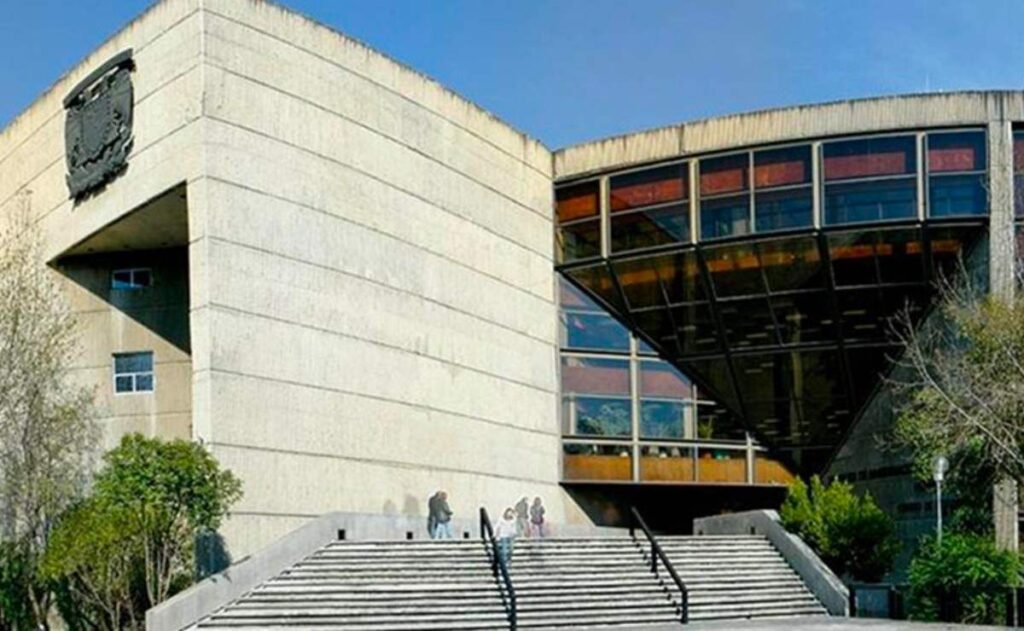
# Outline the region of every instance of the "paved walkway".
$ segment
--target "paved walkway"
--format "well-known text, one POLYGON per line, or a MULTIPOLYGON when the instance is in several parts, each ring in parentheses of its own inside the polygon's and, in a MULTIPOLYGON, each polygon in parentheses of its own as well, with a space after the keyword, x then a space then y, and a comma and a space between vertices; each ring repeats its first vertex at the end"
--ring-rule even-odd
POLYGON ((924 623, 890 620, 834 618, 805 619, 782 619, 759 621, 745 621, 733 620, 718 622, 696 622, 685 626, 679 625, 660 625, 617 627, 587 627, 593 631, 616 629, 623 631, 677 631, 683 629, 690 631, 721 631, 734 629, 741 631, 841 631, 849 630, 886 631, 938 631, 945 630, 968 631, 980 631, 1002 629, 1007 627, 964 625, 941 623, 924 623))

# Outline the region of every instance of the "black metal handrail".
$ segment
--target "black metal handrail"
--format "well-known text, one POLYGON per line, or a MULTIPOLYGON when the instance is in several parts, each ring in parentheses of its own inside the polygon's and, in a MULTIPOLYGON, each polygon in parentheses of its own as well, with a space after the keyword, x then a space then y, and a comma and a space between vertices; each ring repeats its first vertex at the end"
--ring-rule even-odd
POLYGON ((517 602, 515 590, 505 560, 499 552, 497 543, 489 516, 485 508, 480 507, 480 535, 486 549, 488 542, 490 546, 492 567, 495 579, 502 583, 507 595, 506 604, 507 613, 511 631, 517 631, 517 602))
POLYGON ((651 571, 657 576, 658 558, 675 583, 680 593, 680 621, 684 624, 688 623, 688 589, 678 574, 639 512, 635 507, 629 507, 632 518, 629 531, 631 537, 636 540, 635 530, 637 526, 642 530, 651 546, 651 571))

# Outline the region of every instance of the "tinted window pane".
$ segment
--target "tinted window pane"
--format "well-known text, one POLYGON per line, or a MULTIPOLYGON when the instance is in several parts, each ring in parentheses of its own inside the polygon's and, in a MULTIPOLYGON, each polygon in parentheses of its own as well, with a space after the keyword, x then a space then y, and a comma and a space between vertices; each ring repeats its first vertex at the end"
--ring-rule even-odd
POLYGON ((713 352, 719 349, 718 332, 710 308, 707 304, 694 304, 676 307, 672 310, 675 322, 678 327, 677 336, 684 353, 692 353, 713 352))
POLYGON ((590 220, 581 222, 564 225, 558 228, 558 238, 562 262, 566 262, 600 255, 600 220, 590 220))
POLYGON ((629 335, 626 329, 600 307, 567 281, 560 279, 561 295, 561 319, 560 344, 565 348, 589 349, 619 351, 629 351, 629 335))
POLYGON ((131 287, 131 270, 118 270, 113 272, 112 277, 112 289, 127 289, 131 287))
POLYGON ((147 352, 145 353, 135 353, 115 355, 115 372, 119 374, 137 372, 145 372, 152 371, 153 361, 152 353, 147 352))
POLYGON ((795 344, 824 341, 834 341, 836 337, 836 328, 831 296, 823 291, 785 295, 772 295, 771 300, 772 308, 778 323, 783 344, 795 344))
POLYGON ((582 358, 562 356, 562 390, 564 431, 568 433, 595 435, 629 435, 631 430, 630 377, 628 360, 582 358))
POLYGON ((754 157, 755 167, 755 188, 763 188, 811 183, 811 151, 809 146, 804 146, 757 152, 754 157))
POLYGON ((929 134, 927 138, 928 156, 928 173, 974 171, 986 169, 985 141, 984 132, 959 132, 957 133, 937 133, 929 134))
POLYGON ((987 214, 987 193, 984 183, 984 175, 962 175, 948 176, 929 177, 929 215, 933 217, 983 214, 987 214))
POLYGON ((568 443, 563 445, 563 477, 567 480, 632 480, 632 457, 629 445, 593 445, 568 443))
POLYGON ((644 211, 636 211, 622 215, 614 215, 611 220, 611 249, 616 252, 671 243, 689 241, 689 210, 686 205, 665 207, 644 211))
POLYGON ((810 226, 813 222, 812 215, 812 208, 813 204, 811 187, 796 189, 787 189, 769 192, 758 192, 755 197, 755 225, 756 231, 761 232, 810 226))
POLYGON ((701 239, 707 239, 746 234, 750 232, 749 196, 745 194, 738 196, 701 200, 700 207, 701 239))
POLYGON ((687 302, 706 299, 695 254, 691 251, 680 253, 616 261, 612 265, 626 298, 633 309, 655 306, 665 306, 667 298, 670 303, 687 302))
POLYGON ((610 179, 610 209, 614 212, 685 199, 687 195, 686 165, 675 165, 615 176, 610 179))
POLYGON ((642 397, 653 398, 686 399, 692 397, 692 388, 686 377, 668 363, 659 361, 642 361, 640 365, 639 377, 640 381, 640 393, 642 397))
POLYGON ((120 377, 115 377, 115 392, 121 393, 124 392, 129 392, 133 391, 133 385, 132 387, 133 380, 131 376, 124 376, 120 377))
POLYGON ((917 215, 916 198, 916 181, 913 177, 900 179, 863 182, 847 184, 830 184, 825 187, 825 222, 830 225, 848 223, 913 218, 917 215))
POLYGON ((774 292, 799 289, 825 288, 824 270, 820 257, 817 241, 809 237, 791 237, 766 242, 759 244, 760 258, 761 264, 768 282, 769 289, 774 292))
POLYGON ((755 245, 747 243, 711 246, 704 249, 704 258, 717 296, 723 297, 766 293, 762 273, 761 264, 755 245))
POLYGON ((824 176, 826 180, 835 180, 908 174, 914 174, 916 170, 916 138, 912 136, 876 138, 826 143, 823 148, 824 162, 824 176))
POLYGON ((146 373, 137 375, 135 384, 136 388, 136 391, 153 391, 153 377, 152 373, 146 373))
POLYGON ((737 348, 758 347, 776 345, 778 341, 768 301, 764 298, 723 301, 719 302, 719 312, 725 332, 727 342, 733 350, 737 348))
POLYGON ((655 401, 643 400, 640 405, 641 418, 639 428, 641 438, 672 438, 679 439, 687 436, 686 428, 689 423, 687 417, 691 406, 681 401, 655 401))
POLYGON ((555 193, 556 203, 556 212, 559 222, 565 222, 599 215, 599 183, 595 181, 580 184, 557 188, 555 193))
POLYGON ((701 160, 699 164, 700 172, 700 190, 701 196, 718 195, 747 190, 749 185, 749 158, 747 153, 701 160))
POLYGON ((149 287, 151 284, 151 274, 149 269, 139 269, 134 271, 133 281, 136 286, 141 287, 149 287))

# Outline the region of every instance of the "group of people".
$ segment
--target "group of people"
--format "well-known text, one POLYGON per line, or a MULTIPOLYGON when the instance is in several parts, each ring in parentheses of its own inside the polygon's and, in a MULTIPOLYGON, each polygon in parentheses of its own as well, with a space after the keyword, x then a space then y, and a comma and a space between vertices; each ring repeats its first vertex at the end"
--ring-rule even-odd
POLYGON ((514 540, 519 537, 543 538, 546 534, 545 521, 545 508, 540 497, 536 497, 531 505, 526 497, 522 497, 515 507, 507 507, 495 527, 495 536, 498 546, 498 553, 506 564, 510 562, 514 546, 514 540))
MULTIPOLYGON (((544 538, 547 534, 545 516, 546 510, 540 497, 535 497, 532 503, 524 496, 514 506, 506 508, 494 528, 494 534, 497 541, 499 554, 507 564, 511 558, 515 539, 520 537, 533 538, 544 538)), ((451 522, 453 513, 448 502, 448 493, 443 490, 439 490, 428 499, 428 511, 427 528, 429 536, 433 539, 450 539, 454 538, 451 522)))

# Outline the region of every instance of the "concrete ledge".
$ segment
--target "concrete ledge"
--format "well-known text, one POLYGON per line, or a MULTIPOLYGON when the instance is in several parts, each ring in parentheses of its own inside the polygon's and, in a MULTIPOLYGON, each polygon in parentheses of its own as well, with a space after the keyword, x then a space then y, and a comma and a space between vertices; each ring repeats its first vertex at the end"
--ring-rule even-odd
POLYGON ((694 519, 694 533, 698 535, 742 535, 757 534, 765 536, 781 554, 832 616, 849 616, 849 592, 845 585, 799 537, 787 531, 781 526, 778 513, 773 510, 758 510, 694 519))

